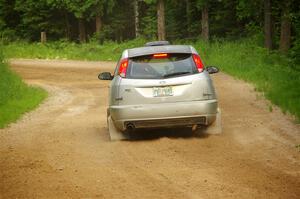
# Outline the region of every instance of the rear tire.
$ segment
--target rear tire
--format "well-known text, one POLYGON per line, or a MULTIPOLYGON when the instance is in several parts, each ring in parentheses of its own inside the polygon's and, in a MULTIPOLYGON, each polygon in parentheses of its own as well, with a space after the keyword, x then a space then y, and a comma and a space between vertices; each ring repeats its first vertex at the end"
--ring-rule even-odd
POLYGON ((213 135, 221 134, 222 132, 222 128, 221 115, 221 111, 218 107, 218 111, 216 115, 216 119, 212 124, 208 126, 204 129, 204 133, 208 134, 213 135))
POLYGON ((110 137, 110 140, 113 141, 124 140, 128 139, 125 134, 121 131, 117 129, 111 117, 112 116, 108 116, 107 121, 108 125, 108 129, 110 137))

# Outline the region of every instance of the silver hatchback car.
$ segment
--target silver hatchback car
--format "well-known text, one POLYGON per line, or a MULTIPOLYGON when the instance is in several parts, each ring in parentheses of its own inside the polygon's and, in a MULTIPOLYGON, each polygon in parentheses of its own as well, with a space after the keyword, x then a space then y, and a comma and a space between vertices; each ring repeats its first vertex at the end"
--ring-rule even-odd
POLYGON ((217 126, 218 130, 216 133, 220 133, 220 111, 218 108, 218 101, 212 81, 209 74, 218 72, 217 67, 205 67, 198 53, 192 46, 186 45, 171 45, 166 41, 148 42, 144 47, 128 49, 124 51, 116 67, 113 75, 108 72, 99 74, 99 79, 104 80, 112 80, 110 85, 109 104, 107 111, 107 123, 111 140, 117 140, 125 138, 124 133, 137 129, 146 128, 181 127, 189 127, 194 131, 200 127, 217 126))

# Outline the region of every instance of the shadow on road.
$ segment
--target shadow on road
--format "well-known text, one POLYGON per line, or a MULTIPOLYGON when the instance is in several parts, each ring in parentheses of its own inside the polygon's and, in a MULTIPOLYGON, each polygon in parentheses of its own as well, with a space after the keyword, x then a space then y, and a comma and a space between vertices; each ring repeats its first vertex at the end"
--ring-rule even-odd
POLYGON ((128 133, 128 136, 129 140, 127 141, 139 141, 152 140, 159 139, 164 137, 173 138, 181 138, 188 139, 197 138, 201 138, 201 139, 209 137, 211 135, 203 133, 200 129, 193 133, 190 128, 169 128, 167 129, 146 129, 136 130, 133 132, 128 133))

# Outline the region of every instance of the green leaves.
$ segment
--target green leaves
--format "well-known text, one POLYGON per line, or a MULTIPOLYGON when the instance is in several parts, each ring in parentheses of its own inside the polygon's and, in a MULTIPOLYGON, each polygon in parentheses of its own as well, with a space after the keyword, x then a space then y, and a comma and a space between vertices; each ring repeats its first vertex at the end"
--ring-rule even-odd
POLYGON ((149 5, 153 4, 156 4, 157 2, 157 0, 145 0, 143 1, 147 4, 151 4, 149 5))

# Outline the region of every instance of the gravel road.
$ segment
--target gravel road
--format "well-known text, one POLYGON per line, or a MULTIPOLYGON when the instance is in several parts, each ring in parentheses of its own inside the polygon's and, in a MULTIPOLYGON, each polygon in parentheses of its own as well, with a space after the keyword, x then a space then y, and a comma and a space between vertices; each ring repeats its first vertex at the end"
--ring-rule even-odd
POLYGON ((166 130, 141 132, 130 141, 110 142, 106 125, 106 108, 109 82, 97 80, 98 72, 113 71, 115 63, 107 62, 52 61, 42 60, 10 60, 11 66, 27 83, 40 86, 48 90, 50 94, 49 98, 36 110, 26 114, 17 122, 4 129, 0 129, 0 198, 121 198, 125 199, 162 198, 196 199, 235 198, 239 199, 268 198, 300 198, 300 149, 295 146, 300 144, 300 126, 294 123, 291 117, 283 114, 276 106, 270 113, 268 102, 248 84, 221 73, 212 76, 218 93, 222 112, 223 135, 209 135, 203 134, 192 135, 184 130, 166 130))

